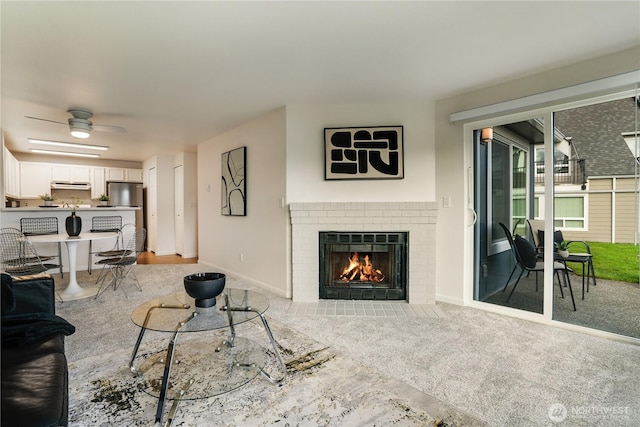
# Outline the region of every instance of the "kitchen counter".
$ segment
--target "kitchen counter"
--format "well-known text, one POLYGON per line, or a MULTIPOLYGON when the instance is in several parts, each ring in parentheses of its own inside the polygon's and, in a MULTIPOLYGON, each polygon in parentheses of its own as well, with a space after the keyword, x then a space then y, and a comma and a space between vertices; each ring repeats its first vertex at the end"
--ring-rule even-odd
MULTIPOLYGON (((56 207, 55 206, 47 207, 34 206, 22 207, 5 207, 0 210, 3 212, 30 212, 28 211, 36 212, 70 212, 72 208, 64 207, 60 206, 56 207)), ((83 208, 78 208, 76 211, 78 215, 83 212, 104 211, 133 211, 140 210, 140 207, 113 207, 95 206, 97 207, 83 208)))

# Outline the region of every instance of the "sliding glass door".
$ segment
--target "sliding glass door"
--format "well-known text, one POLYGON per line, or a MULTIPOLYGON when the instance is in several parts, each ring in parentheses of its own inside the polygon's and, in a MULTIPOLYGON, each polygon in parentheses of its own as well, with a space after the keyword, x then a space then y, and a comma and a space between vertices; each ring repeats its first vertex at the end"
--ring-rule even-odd
POLYGON ((640 103, 636 92, 626 92, 548 110, 538 116, 510 121, 501 120, 485 121, 473 130, 473 207, 477 218, 474 224, 474 300, 539 314, 555 320, 632 337, 640 338, 640 245, 640 103), (536 262, 525 263, 512 244, 516 240, 520 250, 532 249, 536 262), (568 255, 559 252, 563 242, 570 242, 568 255), (566 264, 566 273, 557 267, 566 264))
POLYGON ((577 311, 569 311, 559 304, 553 304, 553 318, 560 321, 623 335, 640 338, 640 297, 638 253, 640 199, 639 195, 638 158, 640 154, 638 136, 638 117, 640 106, 634 93, 626 93, 611 99, 556 111, 554 115, 555 125, 570 143, 567 159, 554 155, 554 167, 559 168, 555 175, 555 200, 554 225, 566 241, 573 241, 568 248, 570 252, 568 265, 575 272, 571 276, 577 302, 577 311))

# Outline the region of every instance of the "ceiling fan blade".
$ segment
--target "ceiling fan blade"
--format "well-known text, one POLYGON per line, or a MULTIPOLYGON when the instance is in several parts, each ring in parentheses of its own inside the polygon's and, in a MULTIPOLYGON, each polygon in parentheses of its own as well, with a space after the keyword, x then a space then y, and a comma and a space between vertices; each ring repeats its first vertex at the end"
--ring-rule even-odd
POLYGON ((127 130, 124 128, 119 126, 103 125, 92 125, 92 129, 98 131, 104 132, 119 133, 127 133, 127 130))
POLYGON ((46 119, 35 117, 29 116, 25 116, 25 118, 37 120, 49 122, 61 124, 69 126, 68 125, 68 123, 64 122, 62 122, 46 119))

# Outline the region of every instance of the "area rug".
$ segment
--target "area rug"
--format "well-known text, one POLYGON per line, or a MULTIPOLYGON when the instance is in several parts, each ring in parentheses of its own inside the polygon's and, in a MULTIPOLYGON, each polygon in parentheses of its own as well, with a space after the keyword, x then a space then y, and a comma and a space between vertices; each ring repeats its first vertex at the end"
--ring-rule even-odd
MULTIPOLYGON (((287 377, 282 385, 277 386, 258 376, 239 388, 215 397, 181 401, 173 421, 176 426, 437 426, 454 426, 485 425, 480 421, 458 411, 404 383, 382 375, 353 360, 336 353, 322 344, 270 318, 269 324, 278 344, 287 369, 287 377)), ((70 363, 70 386, 69 423, 74 426, 124 426, 153 424, 158 400, 137 386, 141 382, 127 369, 132 350, 120 349, 112 353, 88 357, 70 363)), ((279 375, 277 362, 261 323, 249 322, 238 326, 237 335, 264 346, 267 364, 264 368, 274 376, 279 375)), ((146 357, 154 357, 166 349, 169 337, 156 334, 142 344, 134 365, 146 357)), ((210 346, 219 337, 210 337, 205 334, 194 334, 177 343, 183 358, 189 358, 190 350, 210 346)), ((165 422, 173 401, 167 401, 163 417, 165 422)), ((205 369, 195 381, 205 381, 208 375, 205 369)), ((172 379, 178 383, 185 382, 178 372, 172 379)))

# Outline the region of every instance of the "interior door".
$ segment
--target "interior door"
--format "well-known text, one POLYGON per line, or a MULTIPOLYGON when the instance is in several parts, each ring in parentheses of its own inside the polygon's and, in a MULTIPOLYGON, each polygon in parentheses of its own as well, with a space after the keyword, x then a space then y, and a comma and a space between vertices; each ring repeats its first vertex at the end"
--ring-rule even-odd
POLYGON ((147 217, 148 231, 147 236, 148 248, 153 252, 157 252, 157 169, 153 167, 149 169, 149 184, 147 193, 148 199, 148 212, 147 217))
POLYGON ((181 165, 174 167, 174 202, 175 230, 175 239, 176 253, 180 255, 184 255, 184 173, 183 166, 181 165))

